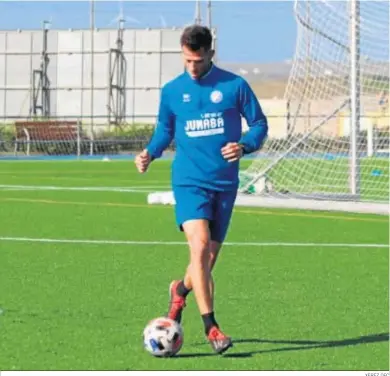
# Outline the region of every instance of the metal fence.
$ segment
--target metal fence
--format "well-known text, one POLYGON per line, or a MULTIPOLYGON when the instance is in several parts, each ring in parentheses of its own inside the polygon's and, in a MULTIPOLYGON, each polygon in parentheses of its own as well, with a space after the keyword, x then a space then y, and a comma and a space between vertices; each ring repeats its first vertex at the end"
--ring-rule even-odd
MULTIPOLYGON (((91 124, 89 117, 65 118, 54 117, 49 120, 27 120, 20 118, 16 118, 9 122, 0 124, 0 157, 46 155, 116 155, 131 154, 142 150, 148 142, 153 133, 156 121, 110 125, 99 123, 91 124)), ((364 117, 360 119, 365 126, 360 133, 359 138, 360 152, 372 156, 378 153, 390 153, 389 126, 389 117, 364 117), (382 125, 378 121, 387 121, 387 128, 382 125)), ((300 135, 305 134, 305 129, 292 129, 291 117, 287 112, 283 115, 268 113, 267 116, 269 124, 269 139, 262 149, 263 153, 269 152, 269 145, 273 145, 273 153, 280 150, 274 146, 279 143, 281 151, 287 140, 299 139, 300 135)), ((334 130, 330 128, 316 134, 312 139, 316 144, 313 150, 325 152, 345 152, 349 135, 345 125, 350 123, 350 116, 343 115, 331 120, 338 126, 334 130), (332 135, 326 132, 331 130, 336 132, 332 135), (323 144, 323 151, 319 146, 323 144)), ((294 124, 305 124, 318 121, 321 115, 312 115, 294 118, 294 124)), ((169 149, 174 151, 175 147, 173 142, 169 149)), ((246 128, 245 123, 242 128, 246 128)))

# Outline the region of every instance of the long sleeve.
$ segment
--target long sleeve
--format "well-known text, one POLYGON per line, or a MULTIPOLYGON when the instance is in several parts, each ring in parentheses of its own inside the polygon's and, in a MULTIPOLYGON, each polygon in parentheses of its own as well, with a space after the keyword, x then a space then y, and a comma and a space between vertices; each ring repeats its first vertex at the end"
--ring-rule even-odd
POLYGON ((160 158, 164 150, 168 147, 174 138, 175 128, 174 115, 171 110, 169 100, 169 92, 166 86, 164 86, 161 92, 161 96, 156 127, 152 137, 146 148, 153 159, 160 158))
POLYGON ((239 93, 239 102, 240 112, 247 122, 249 129, 242 137, 240 141, 244 148, 244 153, 248 154, 258 150, 262 145, 268 134, 268 124, 267 119, 262 110, 257 98, 247 82, 243 78, 241 81, 239 93))

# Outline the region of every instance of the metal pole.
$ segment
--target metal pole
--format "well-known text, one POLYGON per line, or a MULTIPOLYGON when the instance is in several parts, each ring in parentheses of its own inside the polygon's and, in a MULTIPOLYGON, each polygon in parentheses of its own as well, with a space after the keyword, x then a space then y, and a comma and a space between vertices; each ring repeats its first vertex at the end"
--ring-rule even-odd
POLYGON ((357 196, 359 200, 360 192, 360 162, 359 157, 358 142, 360 127, 360 0, 351 0, 350 3, 350 27, 350 72, 351 76, 350 87, 350 144, 350 193, 357 196))
POLYGON ((201 15, 200 0, 196 0, 195 9, 195 24, 196 24, 200 25, 201 23, 201 15))
POLYGON ((291 116, 290 103, 290 99, 288 99, 286 105, 286 114, 287 112, 286 119, 286 131, 287 137, 288 139, 291 135, 291 116))
MULTIPOLYGON (((4 57, 4 71, 3 80, 4 84, 3 99, 3 122, 5 123, 7 119, 7 92, 8 94, 7 87, 7 78, 9 77, 8 72, 8 57, 6 54, 4 57)), ((8 51, 8 38, 9 40, 8 32, 5 32, 4 45, 4 52, 7 53, 8 51)), ((17 143, 15 145, 17 148, 17 143)), ((11 97, 11 95, 8 96, 11 97)), ((15 154, 16 156, 16 151, 15 154)))
POLYGON ((77 121, 77 157, 80 157, 81 153, 81 121, 77 121))
MULTIPOLYGON (((80 107, 81 119, 84 117, 84 110, 85 112, 84 105, 84 86, 85 88, 84 79, 84 68, 86 56, 84 55, 82 55, 81 60, 82 60, 81 69, 81 75, 80 80, 81 82, 80 87, 81 85, 80 96, 80 107)), ((84 53, 85 51, 85 40, 84 36, 81 40, 81 48, 84 53)), ((81 128, 81 120, 79 125, 81 128)))
POLYGON ((95 4, 94 0, 90 0, 90 35, 91 41, 90 39, 91 45, 91 65, 90 78, 91 82, 90 91, 90 122, 91 122, 90 126, 91 138, 90 151, 90 155, 94 154, 93 153, 94 128, 94 71, 94 40, 95 18, 95 4))
MULTIPOLYGON (((308 86, 312 83, 310 82, 311 78, 311 37, 312 33, 308 33, 306 34, 307 38, 307 42, 306 63, 306 77, 305 84, 308 86)), ((305 132, 310 130, 311 126, 311 113, 310 115, 311 109, 310 96, 308 96, 307 102, 306 127, 305 132)), ((308 23, 311 27, 311 15, 310 0, 306 1, 307 11, 307 17, 308 23)))
POLYGON ((209 0, 207 6, 207 24, 210 30, 212 27, 212 15, 211 4, 211 0, 209 0))
POLYGON ((41 96, 42 116, 46 118, 50 116, 50 111, 49 104, 50 96, 48 84, 47 69, 48 71, 48 63, 49 59, 47 53, 47 36, 49 28, 49 22, 44 20, 43 27, 43 41, 42 64, 42 79, 41 96))

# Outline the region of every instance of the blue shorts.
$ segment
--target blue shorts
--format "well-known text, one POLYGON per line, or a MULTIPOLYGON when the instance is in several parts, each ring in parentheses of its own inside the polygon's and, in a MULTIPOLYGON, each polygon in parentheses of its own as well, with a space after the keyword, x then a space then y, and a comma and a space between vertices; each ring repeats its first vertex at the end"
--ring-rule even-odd
POLYGON ((182 186, 174 186, 173 191, 176 203, 175 207, 176 221, 181 231, 183 223, 189 220, 200 219, 205 219, 209 221, 211 240, 222 243, 226 236, 230 222, 235 201, 237 195, 237 191, 220 192, 198 187, 182 186))

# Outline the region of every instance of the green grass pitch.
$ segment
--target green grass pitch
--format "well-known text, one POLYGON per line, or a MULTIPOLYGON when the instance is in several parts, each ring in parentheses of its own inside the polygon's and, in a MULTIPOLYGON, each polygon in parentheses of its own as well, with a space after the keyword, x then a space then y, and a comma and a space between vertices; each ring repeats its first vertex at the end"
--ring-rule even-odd
POLYGON ((0 162, 0 370, 386 370, 389 366, 389 283, 388 220, 385 216, 236 207, 227 241, 237 245, 225 245, 215 270, 216 292, 216 316, 222 327, 235 341, 234 347, 224 356, 214 355, 204 336, 202 323, 192 294, 189 299, 183 322, 185 336, 183 348, 177 357, 169 359, 152 358, 143 348, 142 331, 148 320, 166 313, 169 281, 182 276, 188 260, 188 251, 185 245, 169 245, 169 241, 184 241, 183 234, 176 230, 172 206, 146 205, 147 191, 169 190, 169 164, 163 161, 155 163, 147 174, 141 176, 136 173, 132 162, 47 161, 43 162, 0 162), (133 187, 135 192, 109 191, 109 187, 133 187), (42 238, 84 242, 42 242, 42 238), (43 189, 14 188, 10 186, 37 186, 43 189), (92 190, 93 187, 107 187, 101 190, 92 190), (307 247, 298 243, 314 243, 307 247))

